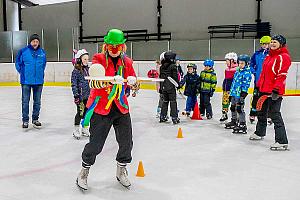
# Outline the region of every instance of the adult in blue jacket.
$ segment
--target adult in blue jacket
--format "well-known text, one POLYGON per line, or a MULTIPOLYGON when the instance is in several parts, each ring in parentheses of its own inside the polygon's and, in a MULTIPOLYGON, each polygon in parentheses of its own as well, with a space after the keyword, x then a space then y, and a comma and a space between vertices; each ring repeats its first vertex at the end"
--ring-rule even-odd
POLYGON ((271 39, 271 37, 269 36, 264 36, 260 39, 260 43, 261 47, 255 52, 251 58, 250 67, 251 71, 254 76, 254 88, 252 100, 251 104, 250 115, 250 120, 251 124, 253 121, 254 123, 255 117, 257 114, 256 109, 256 105, 259 98, 259 91, 258 86, 257 84, 262 70, 262 66, 265 58, 268 54, 269 50, 269 46, 271 39))
POLYGON ((39 116, 41 104, 41 97, 44 81, 44 73, 46 65, 46 54, 44 50, 40 46, 40 38, 36 33, 30 36, 29 45, 21 49, 18 53, 15 64, 16 69, 20 75, 20 81, 22 89, 22 119, 23 123, 22 128, 28 128, 29 122, 29 103, 32 90, 33 92, 33 104, 32 123, 35 128, 41 128, 42 125, 39 121, 39 116))

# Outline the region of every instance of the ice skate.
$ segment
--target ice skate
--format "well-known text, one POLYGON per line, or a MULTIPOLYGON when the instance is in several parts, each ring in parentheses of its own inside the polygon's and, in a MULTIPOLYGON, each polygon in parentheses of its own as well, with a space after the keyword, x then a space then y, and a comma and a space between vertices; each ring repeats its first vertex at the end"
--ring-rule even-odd
POLYGON ((172 118, 172 121, 174 125, 180 123, 180 120, 177 116, 177 118, 172 118))
POLYGON ((235 120, 233 120, 225 124, 225 129, 233 129, 237 124, 235 120))
POLYGON ((263 136, 259 136, 254 133, 250 135, 249 140, 262 140, 265 138, 263 136))
POLYGON ((247 127, 245 123, 240 123, 240 124, 233 128, 233 132, 231 133, 238 134, 247 134, 247 127))
POLYGON ((272 119, 270 118, 267 119, 268 126, 271 126, 273 123, 272 119))
POLYGON ((125 187, 125 188, 130 189, 131 184, 128 178, 128 172, 126 168, 126 164, 124 163, 119 163, 118 161, 117 166, 117 168, 116 177, 120 184, 125 187))
POLYGON ((89 168, 82 168, 76 180, 76 183, 79 189, 82 189, 80 190, 84 191, 88 190, 87 178, 89 173, 89 168))
POLYGON ((160 117, 161 109, 160 107, 157 107, 156 118, 159 118, 160 117))
POLYGON ((211 119, 212 119, 212 115, 211 114, 207 114, 206 116, 208 120, 211 119))
POLYGON ((78 140, 81 138, 81 134, 79 125, 75 125, 73 133, 73 137, 78 140))
POLYGON ((270 145, 270 150, 275 151, 284 151, 288 150, 288 144, 280 144, 277 142, 273 143, 275 144, 270 145))
POLYGON ((27 129, 29 127, 29 123, 27 122, 23 122, 22 127, 23 129, 27 129))
POLYGON ((87 127, 82 127, 82 131, 81 129, 82 136, 87 137, 91 136, 90 135, 89 128, 87 127))
POLYGON ((184 111, 183 110, 182 115, 185 116, 189 117, 190 116, 190 112, 188 111, 184 111))
POLYGON ((33 127, 37 129, 41 129, 42 128, 42 124, 37 120, 33 120, 32 124, 33 122, 33 127))
POLYGON ((168 121, 168 118, 164 116, 160 116, 160 121, 158 122, 163 123, 168 121))
POLYGON ((253 124, 255 121, 255 116, 249 116, 250 123, 253 124))
POLYGON ((228 116, 226 112, 224 112, 223 111, 222 116, 219 121, 221 122, 219 123, 224 123, 228 120, 228 116))

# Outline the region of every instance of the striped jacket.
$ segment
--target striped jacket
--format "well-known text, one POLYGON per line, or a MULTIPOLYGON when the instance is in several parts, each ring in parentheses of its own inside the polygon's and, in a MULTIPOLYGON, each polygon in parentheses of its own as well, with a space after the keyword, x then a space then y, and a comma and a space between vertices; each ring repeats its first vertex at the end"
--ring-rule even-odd
POLYGON ((215 90, 217 82, 217 77, 215 71, 214 73, 214 69, 209 69, 211 70, 205 70, 201 71, 200 76, 200 86, 199 91, 202 92, 208 92, 206 93, 213 92, 215 90))

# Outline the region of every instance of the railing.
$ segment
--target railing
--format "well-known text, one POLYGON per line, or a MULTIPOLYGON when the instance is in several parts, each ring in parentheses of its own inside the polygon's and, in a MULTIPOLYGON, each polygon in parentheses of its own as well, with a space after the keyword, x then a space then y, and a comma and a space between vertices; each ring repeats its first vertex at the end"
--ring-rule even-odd
MULTIPOLYGON (((247 54, 251 55, 255 50, 259 48, 259 41, 255 39, 212 39, 208 40, 182 40, 160 41, 144 41, 126 42, 127 48, 126 54, 136 60, 153 60, 158 59, 161 52, 168 50, 172 50, 176 52, 182 60, 203 60, 210 57, 215 60, 223 60, 226 53, 233 51, 239 54, 247 54)), ((79 43, 78 38, 78 32, 76 27, 72 29, 49 29, 10 32, 0 32, 0 63, 11 63, 15 61, 15 58, 19 50, 28 44, 28 39, 32 33, 36 33, 40 35, 41 39, 41 47, 44 48, 47 54, 47 60, 54 62, 71 61, 73 56, 72 49, 86 48, 90 55, 101 51, 101 43, 79 43)), ((287 38, 287 44, 293 61, 300 61, 300 38, 287 38)))

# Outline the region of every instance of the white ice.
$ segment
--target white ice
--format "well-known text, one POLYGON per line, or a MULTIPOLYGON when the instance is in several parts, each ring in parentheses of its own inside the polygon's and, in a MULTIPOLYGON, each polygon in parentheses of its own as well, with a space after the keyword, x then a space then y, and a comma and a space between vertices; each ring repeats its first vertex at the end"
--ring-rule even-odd
MULTIPOLYGON (((19 87, 0 87, 0 153, 1 157, 0 166, 0 200, 100 200, 104 199, 113 200, 120 200, 124 199, 137 200, 145 199, 154 200, 186 199, 191 200, 201 199, 210 200, 298 200, 300 196, 300 141, 299 128, 300 116, 299 97, 286 97, 283 102, 282 111, 289 139, 290 151, 280 152, 273 152, 269 150, 269 145, 274 142, 274 132, 273 127, 268 127, 266 138, 262 141, 258 142, 249 141, 249 134, 255 130, 255 125, 248 124, 248 135, 233 135, 230 130, 226 130, 217 122, 220 116, 221 93, 216 93, 212 100, 214 115, 213 120, 193 121, 181 117, 182 121, 181 125, 159 124, 155 116, 158 94, 154 91, 141 90, 136 98, 130 98, 131 111, 134 139, 133 160, 129 170, 132 187, 130 192, 120 186, 115 177, 115 159, 117 147, 113 130, 108 138, 103 151, 97 158, 96 164, 91 168, 89 179, 90 190, 84 194, 78 190, 75 184, 75 180, 81 167, 81 153, 88 139, 77 140, 72 138, 73 122, 75 110, 70 88, 60 87, 44 87, 40 120, 43 124, 43 129, 37 130, 31 127, 26 132, 21 129, 21 93, 19 87), (139 160, 143 162, 146 175, 143 179, 135 176, 139 160), (183 139, 176 139, 179 126, 183 131, 183 139)), ((185 103, 183 99, 179 99, 179 108, 183 109, 185 103)), ((251 98, 248 97, 247 106, 251 98)))

